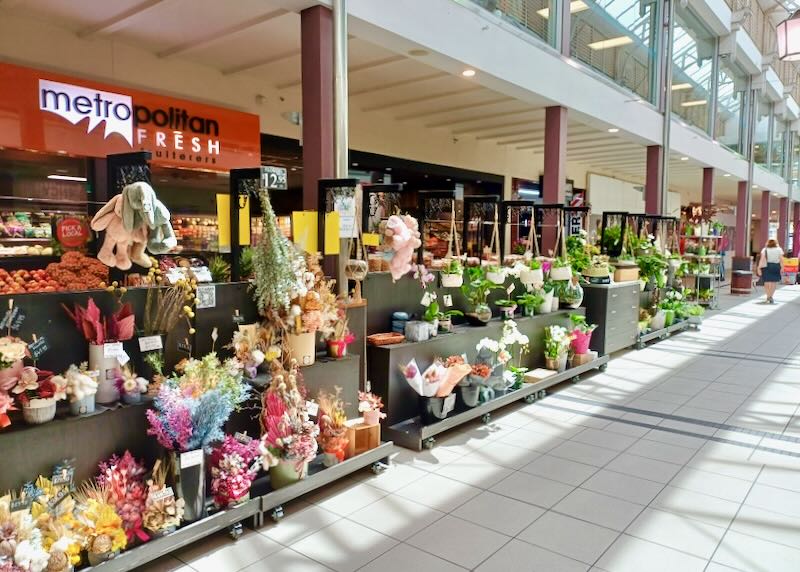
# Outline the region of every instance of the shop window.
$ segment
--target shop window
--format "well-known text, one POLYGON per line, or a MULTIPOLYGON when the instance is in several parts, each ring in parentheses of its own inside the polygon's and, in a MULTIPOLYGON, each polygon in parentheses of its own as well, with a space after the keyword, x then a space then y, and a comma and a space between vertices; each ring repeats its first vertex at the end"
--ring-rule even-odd
POLYGON ((772 111, 772 107, 770 103, 763 99, 759 99, 757 103, 755 131, 754 136, 754 161, 756 164, 766 168, 768 167, 768 150, 770 143, 769 134, 770 118, 772 111))
POLYGON ((676 14, 672 53, 673 62, 672 93, 672 112, 699 129, 708 131, 712 104, 713 61, 716 51, 716 39, 702 24, 687 5, 676 3, 676 14))
POLYGON ((748 79, 746 74, 734 66, 726 64, 721 61, 718 79, 718 93, 714 137, 721 143, 733 151, 745 156, 746 114, 748 79))
MULTIPOLYGON (((555 23, 553 8, 558 2, 551 0, 472 0, 473 2, 506 21, 534 35, 547 43, 552 44, 554 21, 555 23)), ((571 4, 586 5, 582 2, 572 2, 571 4)))

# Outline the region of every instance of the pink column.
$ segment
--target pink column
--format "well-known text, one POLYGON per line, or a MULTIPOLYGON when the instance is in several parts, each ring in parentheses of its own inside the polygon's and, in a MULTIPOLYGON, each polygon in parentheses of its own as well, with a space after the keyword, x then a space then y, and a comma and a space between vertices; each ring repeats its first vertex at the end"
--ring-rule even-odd
POLYGON ((657 145, 647 146, 646 161, 645 203, 645 214, 658 215, 662 214, 661 209, 662 184, 661 169, 663 168, 662 161, 663 152, 661 146, 657 145))
POLYGON ((712 206, 715 200, 714 189, 714 168, 710 167, 703 168, 702 197, 702 204, 704 208, 712 206))
POLYGON ((793 204, 793 249, 792 247, 793 256, 797 257, 800 252, 800 202, 796 201, 793 204))
POLYGON ((322 178, 332 178, 334 174, 334 164, 333 145, 334 137, 333 114, 333 33, 332 12, 327 7, 315 6, 301 11, 301 51, 303 163, 303 210, 317 210, 318 196, 318 181, 322 178))
POLYGON ((751 199, 748 190, 749 185, 747 181, 739 181, 737 192, 736 222, 735 243, 735 257, 747 259, 750 255, 750 237, 746 229, 749 228, 747 217, 748 217, 749 203, 751 199))
POLYGON ((779 226, 777 235, 779 244, 783 249, 788 250, 789 224, 789 199, 786 197, 781 197, 779 201, 779 226))
POLYGON ((756 250, 759 250, 764 247, 769 237, 769 226, 771 213, 770 208, 770 201, 771 193, 768 191, 762 191, 761 196, 761 217, 759 229, 758 243, 755 246, 756 250))
MULTIPOLYGON (((567 122, 567 108, 559 106, 546 107, 545 122, 543 200, 544 204, 564 204, 565 200, 566 168, 567 122)), ((545 254, 551 250, 555 252, 557 247, 555 225, 558 220, 549 218, 544 221, 544 227, 542 231, 542 250, 545 254)))

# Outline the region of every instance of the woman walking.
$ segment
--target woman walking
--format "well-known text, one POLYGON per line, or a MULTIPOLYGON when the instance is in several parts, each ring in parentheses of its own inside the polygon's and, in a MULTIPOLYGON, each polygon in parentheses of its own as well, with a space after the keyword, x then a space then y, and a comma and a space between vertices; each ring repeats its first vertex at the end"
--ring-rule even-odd
POLYGON ((781 279, 781 260, 784 254, 783 251, 775 239, 770 239, 762 250, 760 256, 758 267, 758 275, 762 276, 766 297, 766 302, 770 304, 774 304, 774 295, 777 285, 781 279))

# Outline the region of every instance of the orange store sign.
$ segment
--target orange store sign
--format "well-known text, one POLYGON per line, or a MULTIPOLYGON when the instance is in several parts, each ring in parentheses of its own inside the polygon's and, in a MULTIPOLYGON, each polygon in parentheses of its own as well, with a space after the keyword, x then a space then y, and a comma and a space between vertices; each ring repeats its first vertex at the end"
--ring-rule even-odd
POLYGON ((37 70, 0 63, 0 146, 100 157, 110 154, 140 150, 152 151, 154 163, 170 166, 226 171, 232 168, 249 167, 260 164, 260 139, 259 118, 255 115, 168 97, 86 81, 37 70))

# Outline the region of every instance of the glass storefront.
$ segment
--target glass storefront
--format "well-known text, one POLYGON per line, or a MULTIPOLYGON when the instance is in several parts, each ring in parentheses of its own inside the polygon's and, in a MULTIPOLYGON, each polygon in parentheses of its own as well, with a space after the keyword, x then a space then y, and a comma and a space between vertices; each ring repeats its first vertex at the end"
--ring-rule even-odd
MULTIPOLYGON (((553 8, 560 0, 471 0, 475 3, 499 17, 533 34, 548 44, 552 44, 554 36, 553 29, 556 19, 551 17, 553 8)), ((572 4, 583 4, 583 2, 572 2, 572 4)))
POLYGON ((688 123, 706 132, 710 130, 710 121, 712 105, 713 62, 716 51, 716 39, 702 24, 689 7, 678 3, 675 8, 676 15, 672 53, 673 62, 672 97, 672 112, 682 118, 688 123))
POLYGON ((736 67, 720 62, 716 118, 714 132, 714 138, 731 150, 742 155, 746 155, 746 141, 748 77, 736 67))
POLYGON ((771 143, 769 137, 770 118, 772 110, 772 105, 765 99, 759 98, 756 110, 756 120, 754 138, 754 163, 768 169, 768 150, 771 143))
POLYGON ((648 3, 637 0, 598 0, 579 3, 586 8, 572 11, 571 24, 571 55, 607 76, 620 85, 634 92, 647 101, 653 102, 655 95, 652 85, 653 81, 656 28, 655 24, 658 2, 648 3))
POLYGON ((775 115, 773 121, 772 143, 770 168, 772 172, 781 176, 784 174, 786 150, 786 137, 788 125, 784 120, 775 115))

